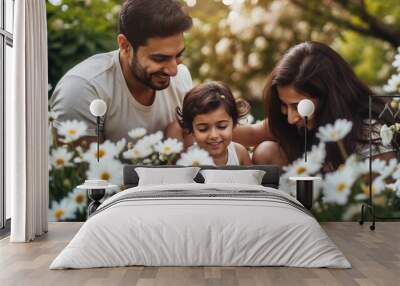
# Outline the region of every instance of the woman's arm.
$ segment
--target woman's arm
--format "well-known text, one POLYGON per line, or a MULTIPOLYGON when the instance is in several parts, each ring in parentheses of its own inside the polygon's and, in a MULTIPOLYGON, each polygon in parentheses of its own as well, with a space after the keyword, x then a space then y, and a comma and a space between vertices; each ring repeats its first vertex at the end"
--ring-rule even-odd
POLYGON ((265 141, 256 147, 253 153, 253 164, 256 165, 277 165, 281 167, 288 165, 288 160, 284 152, 278 143, 270 141, 265 141))
POLYGON ((251 165, 252 163, 252 162, 250 158, 249 154, 246 148, 242 145, 235 142, 235 147, 236 151, 239 161, 240 165, 251 165))
POLYGON ((256 146, 262 142, 268 140, 272 140, 274 139, 268 127, 268 119, 264 119, 262 122, 254 124, 242 126, 236 126, 233 131, 233 141, 237 142, 241 144, 246 147, 256 146))
POLYGON ((186 149, 190 146, 193 145, 194 141, 193 136, 184 132, 177 121, 174 121, 167 126, 165 130, 165 134, 166 138, 174 138, 178 140, 179 141, 184 143, 184 149, 186 149))

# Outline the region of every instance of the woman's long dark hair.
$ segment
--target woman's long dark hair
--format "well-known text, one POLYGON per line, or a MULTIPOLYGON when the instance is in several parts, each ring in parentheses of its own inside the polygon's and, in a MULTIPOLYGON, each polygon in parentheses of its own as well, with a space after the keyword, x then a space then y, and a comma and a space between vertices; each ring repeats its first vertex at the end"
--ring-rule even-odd
MULTIPOLYGON (((309 146, 319 143, 316 134, 318 127, 331 123, 338 119, 346 119, 353 122, 353 127, 351 131, 343 140, 346 150, 350 153, 355 152, 358 146, 368 146, 369 95, 373 95, 373 91, 357 77, 347 62, 331 48, 324 44, 315 42, 306 42, 295 46, 288 51, 273 70, 264 89, 264 94, 266 113, 270 130, 286 154, 290 163, 303 155, 304 149, 303 136, 296 126, 289 124, 285 115, 281 113, 281 102, 278 95, 278 87, 292 86, 297 92, 309 97, 318 99, 318 104, 315 114, 315 128, 308 133, 309 146)), ((388 116, 384 116, 377 120, 384 106, 384 100, 374 99, 372 107, 372 118, 376 119, 376 124, 392 124, 395 120, 388 116)), ((343 161, 335 143, 327 143, 327 161, 335 168, 343 161)), ((379 137, 379 134, 373 136, 379 137)))

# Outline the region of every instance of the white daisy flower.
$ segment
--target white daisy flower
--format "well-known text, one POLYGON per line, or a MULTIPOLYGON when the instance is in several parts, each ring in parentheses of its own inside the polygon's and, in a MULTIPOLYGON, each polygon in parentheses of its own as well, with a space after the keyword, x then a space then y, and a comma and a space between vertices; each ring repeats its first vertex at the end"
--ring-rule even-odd
POLYGON ((394 171, 392 175, 393 179, 400 179, 400 165, 398 164, 394 171))
POLYGON ((48 128, 48 144, 49 150, 50 148, 53 144, 54 141, 53 132, 52 132, 54 127, 53 127, 49 125, 48 128))
POLYGON ((110 159, 106 160, 102 160, 91 163, 88 170, 86 174, 87 178, 94 179, 100 179, 105 180, 112 184, 118 185, 122 185, 122 173, 123 167, 122 163, 114 159, 110 159))
POLYGON ((53 149, 50 155, 50 162, 51 166, 53 166, 57 169, 59 169, 65 167, 72 166, 71 160, 73 157, 73 153, 69 152, 66 148, 62 147, 58 147, 60 148, 53 149))
POLYGON ((309 176, 313 175, 320 171, 324 162, 326 155, 325 144, 321 142, 319 145, 313 146, 311 151, 307 153, 308 159, 306 163, 302 157, 291 163, 290 165, 283 167, 283 169, 285 172, 280 179, 280 187, 287 192, 293 195, 295 195, 296 186, 295 182, 289 179, 290 177, 309 176))
POLYGON ((357 159, 356 155, 353 154, 347 158, 344 164, 338 168, 343 171, 342 172, 350 173, 351 172, 355 178, 357 178, 362 174, 363 174, 364 170, 360 163, 357 159))
POLYGON ((381 127, 380 132, 380 136, 382 140, 382 144, 385 146, 389 146, 390 145, 393 138, 394 133, 393 132, 392 128, 389 127, 385 124, 381 127))
POLYGON ((144 128, 136 128, 132 130, 127 134, 133 139, 137 139, 141 138, 145 135, 147 134, 147 130, 144 128))
POLYGON ((68 196, 73 204, 81 211, 83 211, 87 206, 87 197, 86 190, 75 188, 68 196))
POLYGON ((60 112, 56 112, 51 110, 51 111, 48 112, 48 122, 51 124, 57 119, 60 114, 60 112))
POLYGON ((315 162, 310 160, 306 162, 305 162, 303 158, 299 158, 286 167, 282 167, 285 172, 284 176, 288 177, 309 176, 313 174, 314 174, 320 170, 322 166, 321 162, 315 162))
POLYGON ((347 172, 344 170, 339 170, 333 173, 329 173, 325 176, 323 184, 323 201, 326 203, 335 203, 339 205, 345 205, 351 192, 351 188, 355 180, 352 172, 347 172))
POLYGON ((380 171, 380 176, 385 179, 392 175, 398 167, 399 165, 399 163, 396 158, 395 158, 390 159, 388 163, 386 160, 387 164, 384 169, 380 171))
POLYGON ((60 202, 53 201, 52 203, 52 207, 49 209, 48 214, 48 220, 51 221, 64 221, 70 219, 74 219, 75 215, 76 207, 72 205, 70 199, 67 197, 60 202))
POLYGON ((392 177, 395 181, 396 182, 387 185, 386 187, 393 190, 397 192, 396 194, 399 198, 400 196, 400 165, 397 165, 397 166, 393 173, 392 172, 392 177))
POLYGON ((127 159, 131 159, 135 160, 136 159, 140 159, 145 158, 151 155, 154 151, 153 147, 148 145, 147 146, 146 142, 138 142, 133 148, 129 149, 123 153, 123 158, 127 159))
POLYGON ((127 144, 127 142, 125 138, 123 138, 121 139, 115 143, 115 147, 116 145, 118 155, 117 156, 124 150, 127 144))
POLYGON ((398 196, 400 199, 400 180, 398 180, 394 183, 394 187, 392 189, 396 191, 397 198, 398 196))
POLYGON ((83 158, 80 156, 76 157, 73 159, 73 161, 74 163, 79 164, 84 162, 83 158))
MULTIPOLYGON (((371 190, 372 196, 381 194, 385 189, 386 187, 386 185, 382 176, 377 176, 373 181, 371 190)), ((363 185, 362 188, 363 193, 359 194, 358 193, 355 197, 356 200, 365 200, 369 198, 369 183, 363 185)))
POLYGON ((155 146, 155 151, 156 151, 163 155, 169 155, 179 153, 182 151, 183 147, 183 143, 174 138, 169 138, 162 142, 158 142, 155 146))
POLYGON ((400 92, 400 74, 394 74, 388 81, 386 85, 383 88, 384 91, 388 93, 400 92))
POLYGON ((348 206, 342 216, 342 220, 345 221, 350 221, 355 219, 355 216, 359 214, 360 213, 361 205, 362 204, 351 204, 349 207, 348 206))
POLYGON ((308 162, 309 161, 311 161, 317 163, 321 163, 321 164, 325 161, 326 153, 325 143, 322 142, 317 145, 312 146, 312 147, 311 151, 307 153, 308 162))
POLYGON ((101 160, 106 160, 116 158, 118 157, 125 145, 125 139, 118 141, 118 143, 114 143, 109 140, 107 140, 103 143, 99 145, 99 150, 97 150, 97 144, 96 142, 92 142, 88 151, 82 155, 82 159, 85 161, 89 162, 89 163, 97 161, 98 157, 101 160))
POLYGON ((333 125, 332 124, 328 124, 324 126, 319 127, 318 131, 317 136, 321 141, 326 142, 336 142, 344 138, 351 130, 352 126, 352 122, 345 119, 337 119, 333 125))
POLYGON ((73 121, 68 120, 68 121, 61 122, 59 127, 58 130, 59 135, 64 137, 63 143, 69 143, 75 141, 86 134, 87 127, 86 123, 82 122, 83 121, 71 120, 73 121))
POLYGON ((163 133, 160 131, 157 132, 149 135, 148 135, 144 137, 137 142, 137 144, 145 144, 150 145, 152 146, 161 141, 163 137, 163 133))
POLYGON ((181 158, 177 161, 177 165, 191 166, 208 165, 215 165, 213 160, 210 156, 207 151, 199 148, 192 148, 186 152, 181 154, 181 158))
MULTIPOLYGON (((377 174, 383 178, 386 178, 393 173, 398 164, 397 160, 396 159, 392 159, 388 162, 384 160, 378 159, 373 159, 371 169, 373 173, 377 174)), ((364 175, 369 174, 369 159, 367 159, 362 162, 359 163, 359 173, 360 175, 364 175)))
POLYGON ((289 176, 283 175, 281 175, 279 181, 279 189, 284 191, 289 194, 293 196, 296 196, 296 182, 292 180, 289 180, 289 176))
POLYGON ((386 185, 386 187, 396 192, 397 197, 400 197, 400 179, 391 184, 386 185))
POLYGON ((75 146, 75 151, 76 151, 79 156, 80 154, 80 156, 84 154, 84 151, 82 147, 81 146, 77 146, 76 148, 75 146))
POLYGON ((399 54, 396 55, 394 60, 393 63, 393 67, 395 67, 399 72, 400 70, 400 52, 399 50, 399 54))

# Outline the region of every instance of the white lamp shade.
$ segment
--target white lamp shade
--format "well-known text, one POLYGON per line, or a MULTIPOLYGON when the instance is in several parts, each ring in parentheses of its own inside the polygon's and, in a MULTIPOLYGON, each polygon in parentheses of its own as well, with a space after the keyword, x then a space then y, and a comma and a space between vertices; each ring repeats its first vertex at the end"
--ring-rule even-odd
POLYGON ((307 99, 304 99, 300 101, 297 106, 298 113, 303 117, 310 117, 314 112, 315 108, 314 104, 311 100, 307 99))
POLYGON ((104 101, 100 99, 96 99, 92 101, 90 105, 90 110, 91 114, 97 117, 101 117, 102 116, 106 113, 107 109, 107 105, 106 105, 105 101, 104 101))

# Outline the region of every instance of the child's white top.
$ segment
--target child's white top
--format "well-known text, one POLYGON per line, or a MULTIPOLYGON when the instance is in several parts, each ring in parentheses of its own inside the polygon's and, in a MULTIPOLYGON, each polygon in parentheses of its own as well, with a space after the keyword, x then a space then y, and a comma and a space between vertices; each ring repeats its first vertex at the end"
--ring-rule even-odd
POLYGON ((228 159, 226 165, 240 165, 240 162, 236 152, 235 144, 236 143, 232 142, 228 145, 228 159))

